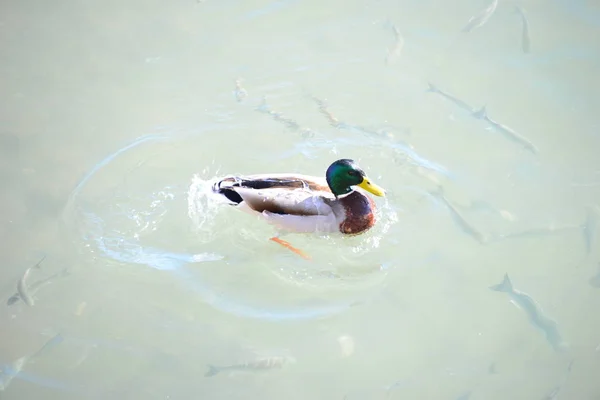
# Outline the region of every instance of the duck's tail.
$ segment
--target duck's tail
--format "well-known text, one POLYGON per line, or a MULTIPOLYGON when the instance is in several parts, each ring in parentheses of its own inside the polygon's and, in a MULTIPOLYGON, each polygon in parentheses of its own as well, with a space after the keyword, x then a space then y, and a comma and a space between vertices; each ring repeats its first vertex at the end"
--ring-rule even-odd
POLYGON ((235 177, 227 177, 215 182, 212 187, 213 192, 221 195, 227 199, 232 205, 236 205, 240 204, 243 200, 241 196, 237 193, 233 187, 235 182, 237 181, 235 177))

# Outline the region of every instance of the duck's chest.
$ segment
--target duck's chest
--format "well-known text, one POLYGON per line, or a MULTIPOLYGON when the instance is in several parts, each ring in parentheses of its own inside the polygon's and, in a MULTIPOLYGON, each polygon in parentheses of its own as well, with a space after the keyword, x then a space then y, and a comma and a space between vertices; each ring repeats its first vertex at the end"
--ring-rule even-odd
POLYGON ((356 191, 342 199, 341 203, 345 214, 345 218, 339 226, 340 230, 343 234, 357 234, 362 233, 371 228, 375 223, 375 213, 376 207, 374 201, 370 198, 356 191))

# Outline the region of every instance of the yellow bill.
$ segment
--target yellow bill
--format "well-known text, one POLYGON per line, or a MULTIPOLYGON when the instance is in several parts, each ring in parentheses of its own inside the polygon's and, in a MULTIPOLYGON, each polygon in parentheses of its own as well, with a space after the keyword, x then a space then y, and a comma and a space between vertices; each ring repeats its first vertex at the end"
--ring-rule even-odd
POLYGON ((366 177, 364 177, 363 182, 358 185, 357 186, 377 196, 384 197, 385 195, 385 190, 379 186, 372 182, 366 177))

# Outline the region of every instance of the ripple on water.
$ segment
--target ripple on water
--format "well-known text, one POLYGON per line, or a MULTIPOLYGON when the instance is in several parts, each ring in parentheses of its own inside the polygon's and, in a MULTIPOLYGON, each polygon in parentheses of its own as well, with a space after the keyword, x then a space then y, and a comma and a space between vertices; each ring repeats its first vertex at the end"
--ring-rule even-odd
POLYGON ((201 146, 193 136, 145 136, 110 155, 96 165, 74 190, 65 210, 66 227, 78 248, 97 258, 108 258, 119 262, 125 267, 144 266, 169 272, 179 279, 184 289, 194 296, 222 311, 245 317, 275 320, 309 319, 333 315, 367 299, 385 280, 390 270, 389 263, 378 249, 389 235, 390 230, 398 221, 398 209, 386 199, 381 202, 378 211, 379 223, 368 233, 355 237, 297 235, 289 236, 296 246, 308 248, 315 262, 309 263, 267 242, 275 230, 227 205, 211 191, 212 184, 220 172, 214 165, 206 165, 199 173, 196 166, 187 168, 181 149, 201 146), (173 164, 181 167, 170 172, 173 164))

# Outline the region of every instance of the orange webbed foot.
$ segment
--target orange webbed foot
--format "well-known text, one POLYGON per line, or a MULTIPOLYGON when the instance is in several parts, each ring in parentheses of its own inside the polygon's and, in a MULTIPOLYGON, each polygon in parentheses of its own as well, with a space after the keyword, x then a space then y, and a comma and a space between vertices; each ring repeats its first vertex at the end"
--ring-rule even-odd
POLYGON ((311 257, 303 251, 293 246, 288 242, 277 237, 273 237, 269 239, 283 246, 307 260, 311 260, 311 257))

